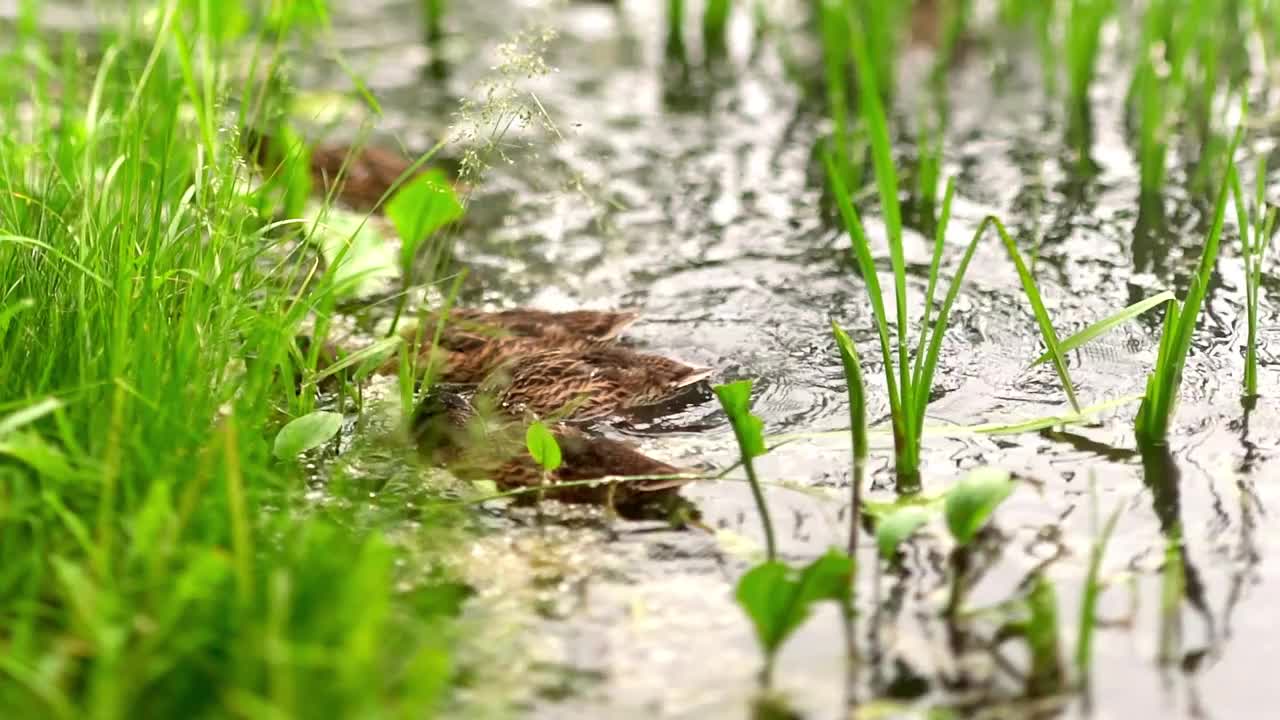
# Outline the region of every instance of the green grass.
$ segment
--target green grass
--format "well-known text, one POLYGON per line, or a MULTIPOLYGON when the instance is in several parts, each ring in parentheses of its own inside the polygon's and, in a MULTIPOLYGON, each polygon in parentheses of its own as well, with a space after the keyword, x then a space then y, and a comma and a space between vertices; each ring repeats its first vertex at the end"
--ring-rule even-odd
MULTIPOLYGON (((333 274, 301 261, 257 212, 258 202, 227 121, 240 122, 226 98, 254 96, 270 67, 243 81, 223 71, 231 55, 261 59, 263 46, 239 39, 221 5, 203 1, 163 4, 152 27, 129 25, 106 35, 99 60, 87 67, 70 43, 64 53, 46 46, 31 22, 3 63, 5 78, 31 78, 28 84, 7 83, 0 104, 6 132, 0 140, 0 371, 5 379, 0 395, 0 713, 7 717, 423 717, 442 707, 453 676, 450 621, 462 591, 417 558, 412 573, 403 560, 445 545, 452 516, 410 511, 430 500, 426 490, 371 486, 357 474, 329 483, 334 502, 319 508, 302 501, 303 467, 271 455, 277 429, 314 408, 315 398, 294 385, 300 362, 292 341, 304 318, 331 312, 336 291, 333 274), (390 539, 412 517, 424 528, 390 539)), ((300 371, 314 380, 314 365, 300 371)))
POLYGON ((1229 175, 1237 217, 1237 225, 1241 240, 1241 253, 1245 274, 1246 343, 1243 382, 1243 391, 1246 402, 1258 396, 1257 375, 1258 368, 1257 351, 1258 309, 1263 267, 1275 231, 1276 213, 1274 208, 1267 209, 1265 197, 1267 171, 1266 156, 1258 158, 1256 173, 1257 182, 1252 206, 1246 205, 1237 170, 1232 166, 1229 175))
POLYGON ((1198 319, 1218 257, 1228 197, 1235 174, 1234 154, 1242 135, 1238 129, 1226 153, 1227 173, 1222 180, 1214 207, 1211 225, 1203 245, 1200 259, 1183 302, 1172 301, 1168 304, 1155 367, 1147 382, 1144 398, 1135 421, 1136 434, 1140 443, 1163 445, 1167 437, 1169 425, 1176 406, 1184 370, 1198 319))
POLYGON ((949 314, 977 245, 989 227, 994 227, 1014 264, 1057 371, 1074 410, 1080 410, 1054 330, 1035 283, 1012 239, 998 219, 990 216, 981 223, 960 262, 936 318, 932 316, 941 270, 941 262, 955 184, 948 181, 935 227, 934 248, 918 337, 913 354, 909 332, 906 270, 903 246, 903 226, 897 171, 893 160, 887 117, 883 108, 867 46, 856 32, 848 36, 858 72, 862 120, 869 137, 882 214, 886 228, 894 285, 896 342, 891 339, 890 324, 869 242, 848 188, 830 153, 827 157, 828 176, 851 241, 854 258, 868 290, 880 342, 894 430, 895 464, 900 492, 915 492, 920 486, 920 449, 926 407, 949 314))

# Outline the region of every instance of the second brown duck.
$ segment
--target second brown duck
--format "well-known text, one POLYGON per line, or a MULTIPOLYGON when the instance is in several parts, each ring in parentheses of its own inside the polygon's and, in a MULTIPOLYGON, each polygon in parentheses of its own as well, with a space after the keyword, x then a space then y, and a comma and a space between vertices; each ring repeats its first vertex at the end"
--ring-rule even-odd
POLYGON ((555 471, 545 474, 528 453, 524 443, 525 424, 500 410, 483 414, 464 395, 434 386, 420 400, 413 419, 413 432, 420 451, 464 480, 492 480, 501 489, 543 488, 545 496, 566 502, 603 504, 610 501, 623 515, 636 514, 645 508, 675 499, 679 488, 690 481, 679 468, 644 455, 630 445, 607 438, 593 436, 569 425, 552 425, 552 431, 561 450, 562 462, 555 471), (647 479, 609 484, 556 486, 560 483, 639 475, 647 479))

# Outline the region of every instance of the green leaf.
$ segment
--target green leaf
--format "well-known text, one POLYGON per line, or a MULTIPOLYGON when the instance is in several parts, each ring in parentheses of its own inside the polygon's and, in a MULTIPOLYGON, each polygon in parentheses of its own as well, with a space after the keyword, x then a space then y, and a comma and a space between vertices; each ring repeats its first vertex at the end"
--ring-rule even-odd
POLYGON ((462 217, 464 209, 446 175, 440 169, 430 169, 405 183, 394 195, 386 205, 386 214, 393 224, 402 240, 402 262, 410 261, 419 245, 433 233, 462 217))
POLYGON ((74 472, 62 450, 46 441, 39 435, 33 432, 15 432, 7 435, 0 443, 0 457, 8 457, 24 464, 47 478, 67 480, 73 478, 74 472))
POLYGON ((868 447, 866 415, 865 385, 856 348, 848 335, 833 319, 831 325, 840 355, 845 376, 850 407, 851 436, 855 462, 866 459, 868 447))
POLYGON ((377 341, 348 355, 342 356, 340 360, 326 366, 317 375, 316 379, 320 380, 336 374, 349 367, 358 366, 357 377, 362 377, 380 365, 388 358, 404 343, 404 339, 397 334, 377 341))
POLYGON ((13 318, 22 311, 35 307, 36 303, 32 298, 23 298, 0 307, 0 339, 3 339, 13 318))
POLYGON ((1012 477, 1008 471, 996 468, 984 467, 972 471, 948 492, 944 509, 947 525, 958 544, 967 545, 985 524, 993 512, 1013 491, 1012 477))
POLYGON ((769 561, 761 564, 746 573, 738 583, 736 598, 753 622, 759 642, 768 655, 773 655, 786 639, 807 619, 813 605, 824 600, 847 602, 850 595, 854 561, 839 550, 832 549, 799 572, 779 561, 769 561))
POLYGON ((766 452, 763 436, 763 421, 750 412, 750 397, 753 384, 752 380, 747 379, 720 385, 713 388, 737 435, 742 453, 749 458, 760 456, 766 452))
POLYGON ((903 507, 883 518, 876 528, 877 547, 882 558, 887 561, 892 559, 896 554, 898 547, 936 514, 936 508, 916 505, 903 507))
POLYGON ((316 411, 292 420, 282 428, 276 437, 273 452, 276 457, 282 459, 291 459, 306 451, 319 446, 331 439, 340 429, 343 417, 339 413, 324 411, 316 411))
POLYGON ((553 472, 561 465, 562 459, 560 447, 554 436, 544 423, 539 421, 531 424, 526 433, 526 443, 529 453, 540 466, 547 472, 553 472))
POLYGON ((370 296, 384 290, 400 276, 400 263, 393 244, 378 228, 376 224, 368 222, 364 216, 336 208, 327 208, 325 221, 317 230, 315 238, 327 262, 331 265, 330 272, 336 295, 341 298, 370 296))
POLYGON ((1026 600, 1029 617, 1026 627, 1025 636, 1031 658, 1031 670, 1026 680, 1028 697, 1043 697, 1061 692, 1065 681, 1059 645, 1060 630, 1059 626, 1056 595, 1052 583, 1038 572, 1026 600))
POLYGON ((56 398, 47 398, 0 418, 0 438, 5 436, 23 427, 56 410, 64 404, 56 398))
MULTIPOLYGON (((1164 291, 1151 297, 1133 304, 1105 318, 1090 325, 1082 330, 1059 342, 1059 350, 1064 353, 1072 351, 1103 335, 1123 323, 1159 305, 1174 299, 1174 294, 1170 291, 1164 291)), ((1033 361, 1032 365, 1037 365, 1050 360, 1052 356, 1050 352, 1046 352, 1033 361)))

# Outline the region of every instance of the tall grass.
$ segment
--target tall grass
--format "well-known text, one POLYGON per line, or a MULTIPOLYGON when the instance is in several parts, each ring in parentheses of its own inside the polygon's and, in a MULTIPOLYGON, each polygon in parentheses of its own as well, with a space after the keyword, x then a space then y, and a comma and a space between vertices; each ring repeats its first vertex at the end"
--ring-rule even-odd
POLYGON ((1227 150, 1226 157, 1227 171, 1221 182, 1214 207, 1211 225, 1205 240, 1198 265, 1183 302, 1172 301, 1168 304, 1155 368, 1148 379, 1144 397, 1134 424, 1139 443, 1162 444, 1167 436, 1168 428, 1178 399, 1183 373, 1201 308, 1217 261, 1228 196, 1235 173, 1234 155, 1242 134, 1238 129, 1227 150))
POLYGON ((1103 26, 1114 10, 1114 0, 1071 0, 1065 29, 1064 52, 1067 66, 1068 131, 1077 144, 1085 141, 1091 121, 1090 116, 1089 90, 1095 74, 1101 47, 1101 35, 1103 26))
POLYGON ((2 57, 4 78, 30 77, 29 84, 6 83, 0 107, 0 359, 0 658, 0 713, 7 717, 99 718, 221 716, 290 717, 423 716, 440 707, 452 675, 448 624, 459 590, 402 569, 406 551, 434 543, 429 529, 390 541, 380 531, 391 518, 406 518, 405 499, 375 494, 361 481, 336 484, 334 505, 324 510, 301 504, 302 467, 270 456, 274 430, 315 403, 295 388, 294 334, 305 317, 332 305, 333 275, 301 261, 270 238, 280 229, 259 218, 225 100, 237 90, 250 97, 262 75, 236 86, 222 71, 230 59, 259 51, 228 31, 222 5, 202 0, 162 3, 149 26, 131 24, 104 33, 101 56, 87 68, 72 42, 59 57, 28 24, 16 51, 2 57))
POLYGON ((1266 157, 1262 156, 1258 160, 1256 172, 1256 187, 1252 207, 1246 205, 1237 170, 1230 167, 1229 174, 1237 216, 1237 224, 1241 240, 1241 255, 1245 271, 1246 340, 1243 385, 1244 397, 1247 403, 1258 395, 1257 376, 1257 346, 1258 312, 1263 266, 1275 231, 1276 213, 1274 208, 1268 209, 1265 198, 1267 170, 1266 157))
POLYGON ((855 24, 848 38, 858 72, 862 120, 868 133, 880 201, 880 211, 885 223, 894 284, 896 342, 891 340, 890 324, 869 242, 850 193, 831 155, 827 156, 828 173, 844 223, 851 240, 854 257, 867 288, 880 341, 893 424, 896 470, 900 492, 913 492, 919 488, 920 447, 925 411, 950 311, 976 247, 988 228, 994 226, 1018 273, 1030 305, 1073 409, 1080 410, 1058 341, 1034 281, 1012 239, 997 218, 989 216, 980 224, 959 264, 937 315, 933 317, 934 299, 938 290, 942 258, 955 184, 948 181, 935 227, 934 245, 918 340, 914 345, 909 337, 906 267, 903 245, 903 225, 897 172, 892 155, 888 125, 868 48, 855 24))

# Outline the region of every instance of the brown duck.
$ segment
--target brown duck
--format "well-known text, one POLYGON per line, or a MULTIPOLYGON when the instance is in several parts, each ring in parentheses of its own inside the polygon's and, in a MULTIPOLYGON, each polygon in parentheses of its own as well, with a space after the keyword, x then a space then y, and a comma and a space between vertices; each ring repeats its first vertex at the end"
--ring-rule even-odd
MULTIPOLYGON (((359 211, 374 211, 380 209, 378 204, 399 177, 412 167, 412 160, 397 152, 374 146, 355 147, 342 144, 319 144, 310 149, 309 168, 315 187, 327 195, 332 194, 346 205, 359 211)), ((273 137, 253 131, 246 131, 247 144, 264 169, 274 168, 281 160, 286 148, 280 148, 273 137)))
POLYGON ((514 358, 492 371, 481 385, 481 392, 492 397, 509 412, 527 412, 539 417, 561 420, 585 420, 626 413, 629 409, 658 404, 711 375, 712 369, 692 366, 673 359, 614 346, 595 346, 577 350, 548 350, 514 358))
MULTIPOLYGON (((524 308, 493 312, 456 308, 449 311, 447 323, 435 349, 439 380, 450 383, 479 383, 498 367, 515 360, 549 350, 579 352, 606 347, 621 331, 639 317, 635 312, 615 311, 573 311, 560 313, 524 308)), ((419 341, 424 349, 420 351, 423 362, 431 357, 431 343, 435 334, 435 316, 426 316, 422 331, 412 324, 399 332, 409 342, 419 341)), ((382 374, 398 373, 399 359, 393 357, 379 369, 382 374)))
MULTIPOLYGON (((544 487, 544 473, 525 448, 526 425, 503 412, 481 413, 461 394, 435 386, 421 398, 413 419, 413 432, 420 451, 432 461, 446 467, 463 480, 493 480, 501 490, 544 487)), ((682 472, 679 468, 646 456, 627 444, 607 438, 592 436, 570 426, 556 425, 551 427, 561 451, 561 465, 545 477, 545 496, 570 503, 610 503, 625 515, 675 499, 679 488, 691 479, 675 477, 557 488, 555 484, 622 476, 676 476, 682 472)))

